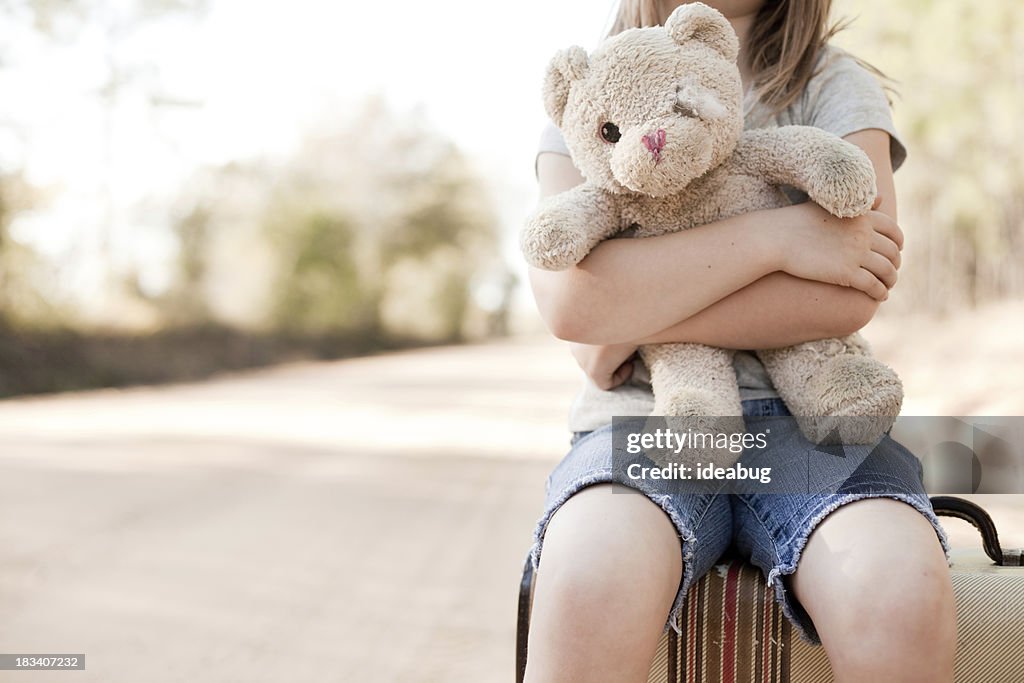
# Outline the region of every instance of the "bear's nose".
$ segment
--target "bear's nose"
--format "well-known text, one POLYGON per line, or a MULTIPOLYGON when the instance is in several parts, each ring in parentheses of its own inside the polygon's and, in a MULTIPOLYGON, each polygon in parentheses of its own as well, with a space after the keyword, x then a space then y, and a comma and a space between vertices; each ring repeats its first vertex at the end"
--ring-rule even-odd
POLYGON ((659 129, 655 132, 644 135, 642 139, 645 146, 653 155, 656 163, 660 160, 661 152, 666 142, 666 131, 663 129, 659 129))

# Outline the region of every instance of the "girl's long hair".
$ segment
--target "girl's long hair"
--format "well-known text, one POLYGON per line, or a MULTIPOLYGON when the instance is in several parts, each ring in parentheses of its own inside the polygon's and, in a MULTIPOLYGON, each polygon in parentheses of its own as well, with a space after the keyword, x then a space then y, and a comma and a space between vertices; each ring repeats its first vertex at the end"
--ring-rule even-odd
MULTIPOLYGON (((815 72, 815 67, 821 50, 832 37, 843 28, 843 24, 828 24, 832 0, 766 0, 754 20, 748 40, 749 53, 747 57, 753 74, 753 85, 760 100, 775 113, 786 108, 798 98, 815 72)), ((619 8, 608 35, 614 35, 627 29, 658 25, 664 20, 659 14, 657 0, 620 0, 619 8)))

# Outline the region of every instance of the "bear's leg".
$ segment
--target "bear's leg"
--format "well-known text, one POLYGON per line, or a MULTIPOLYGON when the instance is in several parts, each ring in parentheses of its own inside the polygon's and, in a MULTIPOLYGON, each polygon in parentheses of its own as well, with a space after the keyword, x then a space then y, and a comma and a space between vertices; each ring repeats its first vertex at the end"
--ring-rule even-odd
POLYGON ((797 420, 805 436, 815 443, 829 443, 839 441, 852 444, 874 443, 891 427, 900 410, 903 397, 902 382, 892 369, 870 356, 867 344, 859 335, 855 334, 841 339, 827 339, 776 349, 757 352, 781 397, 797 420))
MULTIPOLYGON (((745 430, 738 388, 732 362, 733 351, 698 344, 682 343, 670 343, 642 346, 639 351, 650 372, 655 399, 654 415, 681 419, 665 421, 676 431, 693 431, 712 435, 741 433, 745 430)), ((691 448, 680 454, 680 461, 710 463, 727 466, 739 457, 726 449, 710 448, 691 448)))

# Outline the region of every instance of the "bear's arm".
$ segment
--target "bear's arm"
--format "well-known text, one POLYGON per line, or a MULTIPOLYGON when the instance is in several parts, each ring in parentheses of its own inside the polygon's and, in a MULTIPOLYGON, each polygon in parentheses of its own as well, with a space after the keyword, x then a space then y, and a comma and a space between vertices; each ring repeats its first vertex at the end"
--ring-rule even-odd
POLYGON ((860 216, 870 210, 876 195, 875 173, 870 160, 860 148, 818 128, 794 125, 770 129, 758 129, 745 132, 737 147, 732 160, 739 172, 760 177, 775 185, 788 185, 807 193, 810 198, 832 214, 841 217, 860 216))
POLYGON ((620 231, 621 227, 621 210, 618 197, 588 183, 544 199, 536 211, 527 221, 521 236, 521 248, 529 264, 545 270, 564 270, 578 264, 596 245, 620 231))

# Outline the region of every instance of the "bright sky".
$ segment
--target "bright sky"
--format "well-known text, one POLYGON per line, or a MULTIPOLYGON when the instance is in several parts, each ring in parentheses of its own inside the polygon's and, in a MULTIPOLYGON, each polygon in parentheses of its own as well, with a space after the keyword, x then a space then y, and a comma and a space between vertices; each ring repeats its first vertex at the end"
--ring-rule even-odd
MULTIPOLYGON (((112 193, 115 256, 144 264, 158 288, 172 249, 159 211, 139 210, 139 202, 167 199, 195 166, 285 152, 311 124, 342 114, 370 94, 382 95, 401 110, 420 107, 432 124, 454 139, 490 181, 501 214, 510 262, 518 263, 513 236, 534 198, 533 161, 538 134, 545 120, 539 93, 544 67, 555 50, 576 43, 592 48, 609 22, 614 0, 525 0, 515 3, 483 3, 460 0, 331 3, 320 0, 212 0, 206 17, 161 20, 114 42, 112 51, 118 63, 149 65, 137 76, 143 85, 124 88, 108 120, 97 93, 107 79, 103 20, 95 16, 77 42, 59 46, 25 30, 8 42, 0 75, 0 168, 23 167, 32 181, 52 190, 47 210, 16 225, 15 235, 62 262, 70 274, 69 288, 88 291, 98 272, 98 246, 105 213, 104 186, 112 193), (152 95, 177 104, 152 108, 146 101, 152 95)), ((107 0, 112 17, 131 0, 107 0)))

